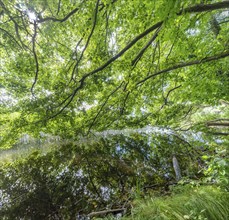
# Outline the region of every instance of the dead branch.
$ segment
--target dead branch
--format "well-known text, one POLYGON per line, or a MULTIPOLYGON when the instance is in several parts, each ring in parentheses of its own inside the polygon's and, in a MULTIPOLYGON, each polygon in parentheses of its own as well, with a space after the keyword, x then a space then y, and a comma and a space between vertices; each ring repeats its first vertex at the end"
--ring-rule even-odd
POLYGON ((105 210, 94 212, 91 213, 87 215, 88 217, 103 216, 111 213, 115 214, 118 213, 122 213, 126 211, 126 209, 124 208, 120 208, 118 209, 113 209, 105 210))

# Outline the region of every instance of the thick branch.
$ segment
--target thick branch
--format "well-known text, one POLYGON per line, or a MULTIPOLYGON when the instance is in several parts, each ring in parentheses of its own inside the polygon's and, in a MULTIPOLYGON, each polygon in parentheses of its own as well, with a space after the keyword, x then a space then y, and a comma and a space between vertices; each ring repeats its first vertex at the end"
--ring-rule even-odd
POLYGON ((120 57, 128 50, 133 46, 134 46, 136 42, 137 42, 144 37, 154 30, 158 28, 162 25, 163 22, 158 22, 142 33, 135 38, 125 47, 117 54, 101 66, 94 70, 84 75, 80 81, 83 81, 88 77, 100 71, 101 71, 120 57))
POLYGON ((224 2, 219 2, 211 4, 198 4, 194 6, 188 7, 182 10, 177 14, 180 15, 183 13, 197 13, 201 12, 217 10, 220 9, 229 8, 229 1, 222 1, 224 2))
POLYGON ((170 71, 178 69, 189 66, 197 65, 213 61, 221 59, 226 57, 229 56, 229 50, 225 52, 224 53, 218 54, 214 56, 207 57, 199 60, 196 60, 184 63, 178 64, 175 65, 170 67, 157 72, 148 76, 140 81, 136 83, 137 86, 143 83, 149 79, 156 76, 161 74, 163 73, 170 72, 170 71))

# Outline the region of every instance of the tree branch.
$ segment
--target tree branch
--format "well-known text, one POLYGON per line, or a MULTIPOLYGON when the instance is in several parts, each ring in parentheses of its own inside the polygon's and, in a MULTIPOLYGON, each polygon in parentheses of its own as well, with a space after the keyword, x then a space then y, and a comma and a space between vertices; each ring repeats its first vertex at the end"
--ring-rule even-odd
POLYGON ((58 15, 60 11, 61 4, 61 0, 59 0, 58 3, 57 13, 56 14, 58 15))
POLYGON ((132 66, 136 66, 138 62, 141 58, 144 53, 147 49, 152 43, 156 38, 157 37, 159 32, 161 28, 161 25, 156 31, 153 36, 152 36, 148 42, 140 51, 137 55, 132 61, 131 64, 132 66))
POLYGON ((42 23, 47 21, 60 22, 64 22, 70 17, 76 13, 79 9, 79 7, 78 7, 74 9, 70 12, 70 13, 65 16, 64 18, 60 19, 53 17, 40 18, 36 21, 39 23, 42 23))
POLYGON ((208 132, 208 134, 219 136, 229 136, 229 133, 219 132, 208 132))
MULTIPOLYGON (((53 115, 49 117, 49 119, 53 118, 62 113, 72 101, 79 90, 83 88, 85 84, 85 81, 88 77, 93 75, 103 70, 108 66, 115 61, 120 57, 140 40, 147 35, 156 29, 160 27, 163 23, 163 21, 160 21, 153 25, 149 28, 137 36, 118 53, 113 57, 99 67, 85 74, 79 81, 79 86, 75 88, 75 89, 65 102, 67 101, 67 102, 60 110, 60 111, 53 115)), ((157 72, 136 83, 136 87, 137 86, 143 83, 149 79, 160 74, 184 67, 189 66, 196 65, 220 59, 229 56, 229 51, 225 51, 227 52, 221 54, 210 57, 205 58, 201 60, 198 60, 175 65, 171 67, 157 72)), ((201 12, 225 8, 229 7, 228 2, 229 1, 224 1, 225 4, 217 3, 206 5, 198 5, 190 7, 188 7, 182 10, 177 14, 180 15, 183 13, 192 13, 201 12)), ((77 11, 79 11, 77 7, 76 9, 69 13, 64 19, 46 18, 46 20, 60 21, 62 22, 66 20, 73 14, 77 11)), ((42 20, 39 21, 42 22, 42 20)))
POLYGON ((34 97, 34 92, 33 90, 36 84, 38 79, 39 67, 38 59, 37 57, 36 50, 35 46, 36 48, 36 41, 35 43, 36 39, 37 31, 37 25, 35 20, 34 23, 34 34, 32 38, 32 51, 33 53, 36 66, 35 73, 35 78, 31 88, 31 92, 34 97))
POLYGON ((136 37, 120 51, 120 52, 110 59, 105 63, 101 66, 94 70, 86 74, 82 77, 80 81, 83 81, 88 77, 100 71, 101 71, 120 57, 128 50, 137 42, 144 37, 154 30, 161 26, 163 22, 158 22, 136 37))
POLYGON ((94 118, 87 132, 87 136, 90 132, 90 131, 99 115, 102 111, 102 110, 107 103, 110 97, 122 86, 124 82, 122 82, 119 86, 112 91, 107 97, 105 101, 102 105, 101 107, 94 118))
POLYGON ((101 216, 102 214, 102 216, 112 213, 114 214, 121 213, 125 212, 127 210, 124 208, 121 208, 117 209, 113 209, 105 210, 101 211, 93 212, 87 215, 89 217, 101 216))
POLYGON ((208 122, 205 124, 209 127, 214 126, 226 127, 229 127, 229 122, 208 122))
POLYGON ((85 84, 85 80, 90 76, 100 71, 101 71, 117 59, 122 55, 129 49, 138 41, 145 36, 157 28, 161 26, 162 22, 158 22, 145 31, 139 35, 133 40, 124 48, 117 54, 109 60, 104 64, 96 69, 84 75, 79 81, 80 84, 64 102, 64 104, 67 100, 67 102, 57 113, 47 118, 50 119, 54 118, 63 112, 68 106, 72 101, 79 90, 82 89, 85 84))
POLYGON ((225 58, 225 57, 229 56, 229 50, 225 52, 223 52, 223 53, 208 57, 198 60, 196 60, 184 63, 178 64, 175 65, 170 67, 157 72, 148 76, 140 81, 136 83, 136 86, 138 86, 146 81, 151 78, 161 74, 163 73, 170 72, 170 71, 178 69, 189 66, 197 65, 213 61, 225 58))
POLYGON ((201 12, 217 10, 220 9, 229 8, 229 1, 221 1, 223 2, 219 2, 211 4, 198 4, 194 6, 188 7, 182 10, 177 14, 180 15, 184 13, 197 13, 201 12))
POLYGON ((171 92, 181 87, 183 85, 178 85, 180 86, 177 86, 169 90, 165 98, 165 104, 167 104, 168 100, 168 98, 171 92))
POLYGON ((73 79, 74 75, 74 73, 80 62, 83 56, 83 55, 87 48, 89 44, 91 38, 94 32, 97 21, 97 17, 98 13, 99 1, 101 0, 97 0, 95 10, 94 19, 93 26, 87 40, 85 45, 78 60, 77 61, 73 69, 72 74, 71 80, 73 79))
POLYGON ((9 32, 4 29, 0 27, 0 30, 4 32, 5 32, 5 34, 9 36, 22 50, 22 47, 14 37, 15 36, 12 36, 9 32))

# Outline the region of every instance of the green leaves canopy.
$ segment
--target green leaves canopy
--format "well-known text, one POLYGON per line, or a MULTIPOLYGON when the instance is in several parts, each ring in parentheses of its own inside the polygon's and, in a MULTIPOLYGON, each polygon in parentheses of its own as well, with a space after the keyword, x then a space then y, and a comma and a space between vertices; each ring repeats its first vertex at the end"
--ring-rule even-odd
POLYGON ((214 1, 204 3, 199 1, 132 1, 128 2, 116 0, 78 1, 24 1, 7 1, 1 0, 1 21, 0 25, 1 37, 1 70, 0 74, 2 91, 6 91, 9 97, 15 101, 10 104, 2 102, 1 109, 10 120, 1 119, 1 123, 4 128, 1 136, 13 133, 37 133, 43 130, 49 133, 56 133, 69 138, 81 134, 87 134, 93 130, 104 130, 110 128, 141 127, 149 124, 155 125, 179 127, 182 118, 203 105, 217 105, 220 100, 228 101, 228 58, 229 52, 228 35, 228 1, 214 1), (18 112, 18 117, 12 119, 9 114, 18 112))

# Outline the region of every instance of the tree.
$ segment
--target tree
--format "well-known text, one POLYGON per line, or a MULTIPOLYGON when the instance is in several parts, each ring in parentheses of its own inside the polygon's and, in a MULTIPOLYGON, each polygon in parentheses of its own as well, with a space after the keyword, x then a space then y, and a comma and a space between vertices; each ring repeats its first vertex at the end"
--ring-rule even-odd
POLYGON ((102 130, 110 128, 139 127, 149 124, 155 124, 163 126, 179 126, 182 117, 192 113, 193 109, 198 108, 202 105, 216 105, 220 99, 227 101, 228 63, 228 20, 229 1, 206 3, 200 3, 196 1, 159 1, 155 2, 143 1, 132 1, 128 3, 120 1, 60 1, 56 3, 46 1, 10 2, 1 0, 1 53, 3 58, 1 68, 1 88, 16 102, 9 105, 1 105, 5 113, 18 112, 18 117, 8 123, 13 123, 16 130, 20 127, 21 132, 33 132, 44 130, 50 133, 56 133, 71 136, 78 134, 87 134, 94 130, 102 130), (217 36, 213 30, 218 29, 217 36))
POLYGON ((152 127, 159 133, 146 136, 137 132, 122 136, 116 136, 110 140, 105 139, 79 146, 74 142, 55 149, 44 155, 37 153, 9 165, 4 165, 0 172, 2 178, 0 185, 4 192, 4 202, 10 200, 11 204, 3 213, 15 219, 15 213, 20 212, 21 217, 31 218, 38 211, 36 207, 28 205, 32 202, 40 205, 38 218, 51 218, 75 216, 85 206, 84 214, 110 206, 115 209, 127 201, 132 188, 144 190, 161 186, 168 190, 170 183, 174 184, 175 176, 172 161, 176 162, 177 171, 177 179, 186 178, 202 180, 204 175, 208 175, 208 180, 227 184, 227 163, 225 150, 228 125, 228 82, 229 48, 228 33, 229 1, 207 1, 194 0, 186 1, 164 0, 155 1, 141 0, 126 1, 116 0, 61 0, 57 1, 23 0, 0 0, 0 51, 1 55, 0 78, 0 111, 0 134, 1 148, 16 146, 19 137, 24 134, 38 138, 42 132, 48 135, 57 135, 66 141, 74 141, 86 136, 90 139, 104 131, 109 133, 122 132, 126 129, 136 131, 152 127), (107 201, 103 196, 107 189, 112 190, 107 201), (79 204, 75 193, 83 194, 83 199, 79 204), (47 202, 46 208, 36 201, 42 201, 43 196, 47 202), (55 180, 62 171, 63 177, 59 183, 55 180), (81 169, 85 175, 74 177, 81 169), (30 175, 26 176, 23 170, 30 170, 30 175))

